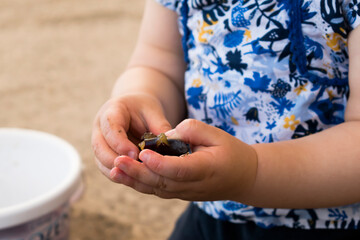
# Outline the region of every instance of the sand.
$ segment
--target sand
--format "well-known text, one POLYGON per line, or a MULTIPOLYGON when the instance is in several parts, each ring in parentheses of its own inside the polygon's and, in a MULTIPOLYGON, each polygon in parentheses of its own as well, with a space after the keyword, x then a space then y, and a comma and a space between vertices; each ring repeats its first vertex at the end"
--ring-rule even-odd
POLYGON ((0 8, 0 127, 13 127, 34 129, 54 134, 70 142, 80 153, 84 167, 83 176, 85 187, 82 197, 71 208, 71 240, 101 240, 105 239, 150 240, 166 239, 179 215, 183 210, 187 203, 179 200, 164 200, 153 196, 140 194, 133 190, 108 180, 100 173, 94 163, 90 140, 93 119, 100 106, 107 100, 115 80, 125 67, 136 41, 144 4, 141 0, 1 0, 0 8))

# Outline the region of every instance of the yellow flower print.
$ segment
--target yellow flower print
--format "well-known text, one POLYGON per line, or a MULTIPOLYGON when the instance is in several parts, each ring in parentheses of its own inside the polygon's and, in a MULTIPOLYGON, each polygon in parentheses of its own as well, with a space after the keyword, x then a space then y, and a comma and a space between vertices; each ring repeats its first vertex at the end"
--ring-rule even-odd
POLYGON ((326 43, 332 50, 336 51, 340 51, 341 47, 341 43, 345 45, 346 47, 347 43, 346 41, 340 34, 336 33, 331 33, 333 34, 326 34, 325 37, 327 42, 326 43))
POLYGON ((245 30, 244 36, 246 37, 246 42, 248 42, 251 38, 251 31, 246 29, 245 30))
MULTIPOLYGON (((210 36, 214 34, 213 30, 210 28, 208 28, 215 24, 219 21, 211 21, 211 25, 207 23, 206 24, 205 20, 200 28, 200 29, 198 37, 199 42, 204 43, 208 43, 208 40, 203 36, 205 35, 210 36)), ((198 22, 199 26, 201 24, 199 20, 198 22)))
POLYGON ((238 120, 234 117, 232 115, 231 120, 231 121, 233 124, 238 126, 239 124, 238 120))
POLYGON ((294 131, 296 127, 300 122, 299 120, 295 120, 295 115, 291 115, 290 117, 286 117, 284 120, 285 124, 282 126, 285 128, 289 128, 293 131, 294 131))
POLYGON ((192 83, 192 86, 197 88, 201 86, 202 82, 200 78, 196 78, 198 79, 194 79, 192 83))
POLYGON ((298 95, 300 95, 301 92, 306 91, 307 91, 306 87, 308 83, 304 84, 306 85, 301 85, 294 90, 297 94, 298 95))
POLYGON ((329 79, 331 79, 335 77, 334 74, 332 74, 333 67, 332 66, 330 63, 324 63, 323 66, 324 68, 328 69, 327 74, 329 79))
POLYGON ((326 90, 328 94, 330 100, 332 100, 334 97, 333 91, 331 90, 326 90))

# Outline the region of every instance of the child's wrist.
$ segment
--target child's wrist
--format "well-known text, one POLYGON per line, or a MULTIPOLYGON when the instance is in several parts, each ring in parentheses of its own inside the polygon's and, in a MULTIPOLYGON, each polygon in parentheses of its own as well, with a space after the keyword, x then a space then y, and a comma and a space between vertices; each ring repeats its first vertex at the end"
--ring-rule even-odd
POLYGON ((248 150, 246 156, 244 156, 243 162, 245 163, 242 165, 247 167, 242 169, 242 175, 240 191, 237 195, 235 201, 237 201, 246 204, 253 201, 253 198, 256 180, 258 167, 258 155, 256 149, 251 145, 247 145, 248 150))

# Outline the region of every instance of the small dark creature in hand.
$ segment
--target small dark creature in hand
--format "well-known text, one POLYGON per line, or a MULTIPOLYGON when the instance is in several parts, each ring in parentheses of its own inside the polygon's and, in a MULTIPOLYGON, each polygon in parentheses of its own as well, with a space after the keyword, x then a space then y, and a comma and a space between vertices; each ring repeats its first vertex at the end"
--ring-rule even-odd
POLYGON ((178 139, 168 139, 166 135, 162 133, 157 136, 151 133, 146 132, 142 137, 143 141, 138 144, 140 150, 149 149, 150 149, 159 153, 163 155, 178 156, 179 156, 190 153, 190 149, 189 145, 178 139))

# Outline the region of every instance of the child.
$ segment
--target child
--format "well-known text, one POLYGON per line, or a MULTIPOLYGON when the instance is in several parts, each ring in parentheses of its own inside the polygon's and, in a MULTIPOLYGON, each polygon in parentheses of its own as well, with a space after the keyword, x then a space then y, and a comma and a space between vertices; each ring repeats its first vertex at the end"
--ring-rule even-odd
POLYGON ((360 24, 360 1, 355 0, 173 0, 148 0, 137 45, 127 69, 117 81, 110 100, 100 109, 95 122, 92 141, 99 169, 112 181, 126 185, 142 193, 154 194, 162 198, 176 198, 194 201, 180 218, 170 239, 360 239, 360 82, 360 29, 355 27, 360 24), (150 150, 139 151, 136 145, 146 130, 157 134, 165 132, 168 137, 181 139, 192 145, 192 153, 181 157, 163 156, 150 150))

